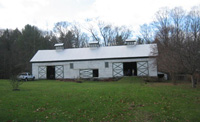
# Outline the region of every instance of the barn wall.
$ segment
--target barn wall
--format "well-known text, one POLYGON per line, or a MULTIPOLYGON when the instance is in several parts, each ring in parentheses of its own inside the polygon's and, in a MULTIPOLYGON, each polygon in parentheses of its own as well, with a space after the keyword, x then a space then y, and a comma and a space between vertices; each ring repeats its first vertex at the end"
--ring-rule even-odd
POLYGON ((151 58, 143 58, 139 59, 140 58, 136 59, 130 59, 108 60, 104 60, 86 61, 81 61, 67 62, 63 62, 39 63, 33 63, 32 66, 32 72, 36 79, 38 79, 38 70, 39 66, 55 66, 60 65, 64 66, 64 77, 65 79, 70 78, 78 78, 80 77, 79 74, 80 69, 98 69, 99 71, 99 78, 106 78, 113 77, 113 70, 112 63, 117 62, 133 62, 148 61, 149 71, 149 76, 157 76, 157 67, 155 66, 153 66, 155 62, 154 63, 155 59, 151 58), (109 63, 109 67, 107 68, 105 68, 105 62, 107 62, 109 63), (73 69, 70 69, 70 63, 73 63, 73 69))
POLYGON ((157 73, 158 75, 157 70, 157 63, 155 58, 149 58, 148 64, 149 68, 149 76, 156 76, 157 78, 157 73))
POLYGON ((32 63, 32 73, 35 77, 35 79, 38 79, 38 65, 36 63, 32 63))

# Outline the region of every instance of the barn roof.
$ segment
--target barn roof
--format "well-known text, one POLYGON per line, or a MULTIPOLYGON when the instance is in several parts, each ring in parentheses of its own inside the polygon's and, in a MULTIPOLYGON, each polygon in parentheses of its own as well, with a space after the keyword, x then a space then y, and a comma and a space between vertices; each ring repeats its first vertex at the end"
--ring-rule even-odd
POLYGON ((151 53, 154 46, 157 50, 157 45, 155 44, 146 44, 142 45, 131 45, 115 46, 103 47, 85 48, 77 48, 65 49, 61 51, 51 50, 39 50, 30 61, 31 62, 45 62, 64 61, 89 60, 108 59, 114 59, 121 58, 119 59, 126 58, 133 58, 148 57, 153 56, 151 53))

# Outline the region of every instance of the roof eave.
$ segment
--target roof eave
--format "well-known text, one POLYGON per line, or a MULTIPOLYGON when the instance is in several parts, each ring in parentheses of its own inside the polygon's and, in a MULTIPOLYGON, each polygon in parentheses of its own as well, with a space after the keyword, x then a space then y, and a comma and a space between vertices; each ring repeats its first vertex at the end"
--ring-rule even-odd
POLYGON ((122 57, 118 58, 120 57, 112 58, 103 58, 89 59, 80 59, 66 60, 58 60, 44 61, 29 61, 32 63, 40 63, 55 62, 66 62, 81 61, 88 61, 103 60, 114 60, 127 59, 131 59, 146 58, 154 58, 157 56, 143 56, 141 57, 122 57))

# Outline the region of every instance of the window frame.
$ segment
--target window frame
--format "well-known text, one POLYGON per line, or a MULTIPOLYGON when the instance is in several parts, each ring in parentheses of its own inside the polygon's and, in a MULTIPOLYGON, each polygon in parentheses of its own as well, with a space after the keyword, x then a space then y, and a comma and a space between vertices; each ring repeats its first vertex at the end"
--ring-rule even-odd
POLYGON ((74 63, 70 63, 70 69, 74 69, 74 63))
POLYGON ((109 68, 109 62, 105 62, 105 68, 109 68))

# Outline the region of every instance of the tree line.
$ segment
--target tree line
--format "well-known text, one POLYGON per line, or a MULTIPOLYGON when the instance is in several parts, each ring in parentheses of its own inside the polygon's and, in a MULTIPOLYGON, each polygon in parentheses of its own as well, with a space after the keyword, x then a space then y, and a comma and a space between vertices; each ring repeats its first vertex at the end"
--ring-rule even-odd
POLYGON ((30 71, 31 67, 31 65, 29 62, 33 55, 40 49, 52 49, 53 43, 49 41, 49 37, 47 36, 43 36, 40 30, 36 27, 28 25, 26 25, 24 29, 21 30, 21 31, 17 29, 13 30, 9 30, 7 29, 2 32, 0 38, 0 64, 0 78, 8 78, 12 75, 16 74, 22 71, 30 71))
MULTIPOLYGON (((51 31, 45 31, 41 30, 34 26, 27 25, 21 30, 16 29, 14 30, 4 29, 6 30, 0 30, 0 78, 9 78, 13 74, 23 71, 31 71, 31 65, 29 62, 30 60, 37 51, 41 49, 54 49, 54 44, 60 42, 64 43, 65 48, 80 48, 87 47, 89 41, 96 41, 100 42, 101 46, 124 45, 125 40, 133 37, 133 32, 130 27, 124 26, 118 26, 95 19, 86 19, 86 25, 82 25, 76 22, 72 23, 64 21, 56 23, 54 27, 51 31)), ((158 53, 157 62, 159 71, 169 74, 171 79, 175 79, 174 78, 176 74, 188 74, 192 76, 191 78, 194 79, 195 74, 199 72, 200 68, 200 6, 191 8, 189 12, 180 7, 176 7, 172 9, 166 8, 162 8, 155 13, 154 19, 151 23, 140 25, 140 33, 136 39, 138 44, 142 44, 157 43, 158 51, 155 50, 151 53, 158 53)))
POLYGON ((175 75, 180 74, 187 74, 191 75, 191 80, 193 84, 193 87, 195 87, 195 82, 196 78, 195 75, 200 72, 200 16, 200 6, 196 7, 194 7, 188 12, 186 12, 183 8, 179 7, 176 7, 172 9, 164 8, 160 9, 155 15, 155 21, 154 21, 148 25, 146 24, 142 26, 141 27, 142 34, 143 38, 141 38, 147 42, 150 42, 157 43, 158 48, 158 52, 157 51, 153 51, 153 53, 158 53, 157 62, 158 66, 158 71, 161 71, 169 74, 172 80, 174 79, 175 75))
POLYGON ((41 30, 35 26, 27 25, 21 30, 17 29, 13 30, 9 29, 4 29, 0 30, 0 68, 0 78, 8 78, 21 72, 26 71, 31 72, 31 65, 30 60, 38 50, 50 49, 54 49, 54 43, 64 43, 64 48, 80 48, 87 47, 89 41, 96 41, 100 42, 102 46, 107 46, 112 43, 112 45, 122 45, 126 39, 131 36, 131 31, 127 27, 123 26, 122 27, 114 26, 110 24, 106 24, 102 22, 101 24, 91 25, 87 28, 85 32, 81 28, 79 24, 75 23, 71 23, 65 21, 56 23, 54 28, 50 31, 45 31, 41 30), (97 33, 100 31, 102 33, 97 33))

